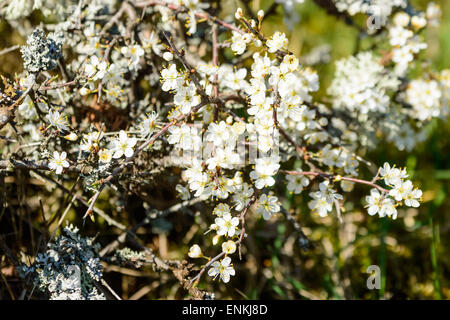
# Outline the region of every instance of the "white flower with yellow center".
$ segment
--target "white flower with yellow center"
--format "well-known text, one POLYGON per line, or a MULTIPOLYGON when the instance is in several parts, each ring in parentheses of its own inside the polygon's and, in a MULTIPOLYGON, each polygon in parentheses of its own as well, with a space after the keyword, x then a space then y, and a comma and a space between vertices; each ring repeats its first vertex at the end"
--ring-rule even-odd
POLYGON ((181 112, 184 114, 188 114, 191 110, 191 108, 197 105, 201 102, 201 98, 197 93, 196 88, 194 84, 190 83, 189 85, 185 86, 183 86, 179 89, 174 97, 174 103, 179 106, 181 107, 181 112))
POLYGON ((85 152, 90 152, 98 150, 100 141, 103 136, 102 132, 95 131, 84 135, 83 138, 82 142, 80 146, 80 149, 85 152))
POLYGON ((156 121, 159 115, 155 112, 153 112, 146 117, 145 117, 143 121, 140 123, 139 128, 140 134, 143 139, 147 138, 155 131, 156 125, 156 121))
POLYGON ((295 194, 298 194, 302 192, 303 188, 309 185, 309 179, 304 176, 294 175, 287 175, 286 178, 288 180, 287 189, 295 194))
POLYGON ((224 214, 229 213, 230 213, 230 209, 229 205, 224 203, 220 203, 214 208, 213 213, 215 215, 219 217, 222 217, 224 214))
POLYGON ((176 64, 172 64, 167 68, 162 70, 161 73, 162 90, 165 91, 175 90, 179 88, 181 85, 183 81, 182 77, 181 77, 176 68, 176 64))
POLYGON ((121 48, 121 52, 123 55, 129 59, 129 66, 133 69, 137 69, 137 68, 139 64, 140 57, 144 55, 145 52, 141 46, 136 44, 131 46, 123 47, 121 48))
POLYGON ((382 196, 377 189, 373 188, 375 189, 371 189, 370 195, 365 197, 366 202, 369 203, 365 206, 369 209, 368 210, 369 215, 374 215, 379 212, 381 217, 381 213, 380 211, 383 204, 383 197, 382 196))
POLYGON ((107 67, 107 62, 103 60, 101 60, 96 56, 94 55, 89 58, 89 61, 85 66, 84 70, 88 77, 95 81, 95 80, 102 79, 105 75, 108 65, 107 67))

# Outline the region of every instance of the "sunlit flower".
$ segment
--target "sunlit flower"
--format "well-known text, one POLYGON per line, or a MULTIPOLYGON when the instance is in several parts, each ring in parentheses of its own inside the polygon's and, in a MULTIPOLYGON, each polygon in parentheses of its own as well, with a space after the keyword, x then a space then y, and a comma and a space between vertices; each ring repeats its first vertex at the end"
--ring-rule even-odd
POLYGON ((201 249, 196 243, 195 245, 191 246, 190 250, 189 251, 188 256, 192 258, 199 258, 203 256, 201 249))

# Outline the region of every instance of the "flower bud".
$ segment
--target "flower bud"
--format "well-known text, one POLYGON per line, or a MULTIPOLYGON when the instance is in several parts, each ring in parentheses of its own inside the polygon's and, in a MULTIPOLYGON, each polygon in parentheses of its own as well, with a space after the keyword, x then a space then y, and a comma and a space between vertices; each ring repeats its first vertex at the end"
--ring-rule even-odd
POLYGON ((319 124, 323 127, 327 125, 328 123, 328 119, 324 117, 323 117, 319 119, 319 124))
POLYGON ((395 15, 393 21, 394 19, 394 24, 398 26, 405 27, 408 25, 410 18, 410 17, 407 13, 403 12, 400 12, 395 15))
POLYGON ((220 239, 221 236, 217 235, 214 236, 212 241, 213 245, 216 245, 220 239))

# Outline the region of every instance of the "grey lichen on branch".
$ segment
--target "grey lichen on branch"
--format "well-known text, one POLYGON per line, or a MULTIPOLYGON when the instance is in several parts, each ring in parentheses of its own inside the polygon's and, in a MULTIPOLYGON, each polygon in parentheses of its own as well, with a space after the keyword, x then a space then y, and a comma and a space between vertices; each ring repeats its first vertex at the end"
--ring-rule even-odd
POLYGON ((20 269, 22 278, 29 278, 40 290, 49 294, 51 300, 59 300, 63 299, 76 300, 105 300, 105 295, 97 290, 98 283, 103 281, 102 266, 98 255, 98 251, 100 247, 99 243, 94 243, 94 239, 86 238, 81 237, 78 233, 78 229, 70 225, 63 230, 63 234, 57 237, 54 243, 49 243, 46 252, 38 254, 33 264, 29 265, 23 265, 20 269))

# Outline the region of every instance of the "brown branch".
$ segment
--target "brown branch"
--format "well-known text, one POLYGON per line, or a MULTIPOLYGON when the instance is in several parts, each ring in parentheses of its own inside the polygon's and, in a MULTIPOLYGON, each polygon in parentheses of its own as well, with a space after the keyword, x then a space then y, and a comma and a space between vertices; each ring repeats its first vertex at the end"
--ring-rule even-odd
POLYGON ((167 32, 163 31, 162 32, 171 49, 175 54, 177 57, 181 62, 188 73, 196 88, 201 97, 205 99, 210 100, 205 91, 201 85, 198 77, 197 77, 195 68, 191 67, 190 65, 185 58, 183 53, 177 49, 177 48, 173 42, 172 43, 171 37, 167 32))
POLYGON ((99 35, 100 37, 104 36, 109 29, 115 24, 117 24, 119 20, 122 16, 126 9, 127 1, 123 1, 119 9, 109 20, 103 27, 99 35))
MULTIPOLYGON (((102 210, 94 207, 93 211, 104 219, 109 224, 107 225, 112 225, 121 230, 126 230, 126 226, 118 222, 113 219, 102 210)), ((37 170, 33 169, 33 173, 34 172, 41 177, 50 182, 54 184, 60 189, 64 192, 71 195, 71 191, 65 187, 60 183, 49 177, 37 170)), ((88 201, 83 197, 79 195, 75 195, 76 199, 86 207, 89 207, 88 201)))
POLYGON ((31 83, 27 88, 15 101, 12 105, 5 107, 0 107, 0 129, 2 129, 5 125, 9 123, 14 119, 15 115, 15 111, 16 107, 20 105, 29 93, 32 91, 33 87, 36 83, 36 74, 30 74, 30 79, 31 83))
MULTIPOLYGON (((260 31, 260 30, 253 28, 246 18, 244 17, 239 20, 246 26, 246 27, 248 30, 256 36, 257 36, 260 41, 264 44, 266 44, 267 40, 267 39, 260 31)), ((292 53, 290 51, 286 50, 277 50, 275 53, 278 59, 281 60, 286 55, 291 55, 292 53)))
MULTIPOLYGON (((124 241, 126 236, 128 235, 131 242, 150 256, 150 260, 152 265, 156 271, 164 271, 171 270, 184 289, 188 291, 191 296, 195 299, 202 299, 211 294, 194 287, 190 287, 190 283, 187 277, 189 273, 189 267, 185 261, 165 261, 157 257, 150 248, 143 246, 137 239, 135 232, 138 228, 151 221, 151 216, 148 216, 131 230, 127 229, 127 227, 113 219, 100 209, 93 207, 93 211, 98 214, 107 221, 108 224, 113 225, 123 231, 116 241, 123 238, 122 242, 124 241)), ((191 205, 203 200, 200 198, 190 200, 180 203, 173 206, 168 209, 158 212, 157 217, 160 217, 179 210, 184 206, 191 205)), ((48 177, 36 170, 35 172, 40 176, 53 183, 64 192, 70 194, 70 191, 58 182, 48 177)), ((87 201, 81 196, 75 194, 74 197, 87 207, 88 207, 87 201)), ((2 239, 0 234, 0 246, 7 255, 9 251, 1 241, 2 239)), ((99 253, 102 258, 108 251, 104 251, 112 245, 110 244, 99 253)), ((10 259, 16 264, 17 261, 13 255, 9 254, 10 259)))
POLYGON ((312 170, 315 170, 315 166, 309 160, 309 156, 305 147, 300 147, 285 131, 285 130, 280 127, 277 117, 277 109, 280 105, 280 97, 278 93, 277 89, 275 89, 275 101, 273 105, 273 118, 274 124, 277 129, 280 133, 295 149, 299 156, 303 158, 305 162, 309 165, 312 170))
MULTIPOLYGON (((223 250, 221 253, 220 253, 210 260, 208 262, 200 271, 195 277, 190 280, 190 283, 191 285, 198 281, 201 277, 202 275, 211 264, 219 259, 226 254, 225 253, 223 250)), ((239 240, 235 243, 240 243, 240 240, 239 240)))
POLYGON ((171 213, 176 212, 186 207, 190 206, 205 200, 201 198, 195 198, 193 199, 184 201, 180 203, 176 204, 171 207, 167 209, 149 213, 142 221, 137 224, 130 230, 126 229, 127 228, 122 229, 123 233, 118 236, 114 241, 109 244, 100 252, 101 258, 116 248, 125 241, 127 235, 131 235, 135 236, 136 231, 140 228, 144 226, 154 220, 165 216, 171 213))
MULTIPOLYGON (((245 216, 251 206, 256 200, 256 195, 254 195, 241 213, 240 218, 242 226, 241 229, 241 233, 239 239, 235 242, 239 247, 239 256, 241 256, 240 247, 244 236, 245 230, 245 216)), ((210 260, 209 260, 207 264, 205 264, 196 276, 190 280, 190 284, 192 285, 200 280, 200 279, 202 275, 211 264, 216 261, 222 257, 226 254, 223 250, 221 253, 220 253, 210 260)))

